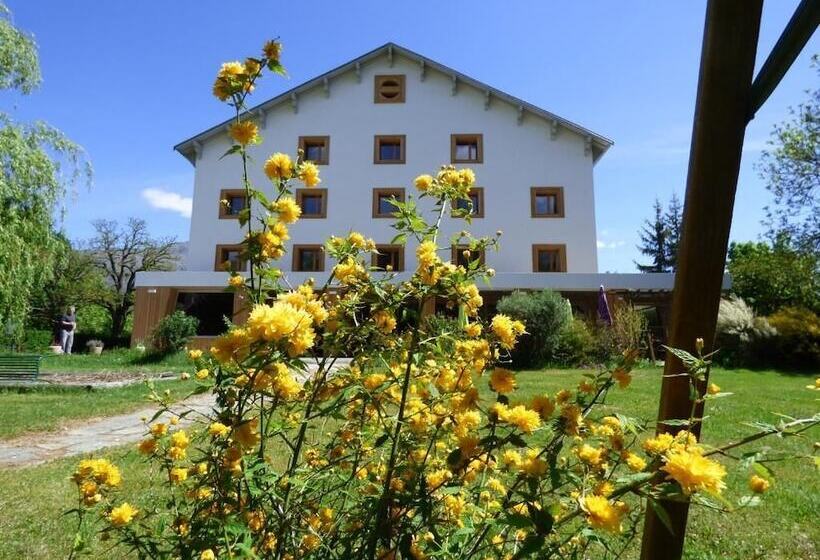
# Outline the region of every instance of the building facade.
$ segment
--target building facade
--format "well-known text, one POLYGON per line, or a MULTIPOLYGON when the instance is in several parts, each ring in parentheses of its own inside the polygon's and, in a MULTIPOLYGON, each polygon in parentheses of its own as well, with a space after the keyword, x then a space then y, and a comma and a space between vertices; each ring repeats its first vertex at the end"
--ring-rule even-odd
MULTIPOLYGON (((278 263, 294 283, 314 276, 320 283, 332 268, 321 248, 326 238, 356 230, 375 240, 382 257, 374 257, 374 266, 390 264, 400 277, 415 269, 415 245, 390 246, 393 236, 390 199, 415 197, 413 178, 422 173, 435 173, 441 164, 472 167, 476 175, 470 230, 477 236, 491 236, 502 230, 500 250, 484 255, 485 263, 497 271, 493 291, 548 288, 594 295, 604 281, 598 273, 593 168, 613 142, 578 125, 391 43, 364 55, 250 110, 265 141, 249 150, 256 163, 250 171, 254 187, 271 186, 260 166, 269 154, 279 151, 295 155, 298 149, 320 166, 322 182, 318 188, 295 190, 302 212, 301 220, 292 226, 288 256, 278 263)), ((222 263, 233 260, 238 267, 238 245, 245 235, 236 216, 245 204, 239 158, 221 158, 231 145, 226 121, 174 147, 196 167, 188 257, 184 272, 139 274, 133 341, 146 339, 157 319, 178 308, 201 317, 202 344, 221 329, 220 314, 231 315, 243 306, 222 290, 227 279, 222 263)), ((648 289, 670 289, 671 277, 644 275, 607 275, 609 284, 646 284, 648 289)), ((465 222, 445 216, 442 240, 465 228, 465 222)), ((456 260, 460 252, 454 246, 451 257, 456 260)))

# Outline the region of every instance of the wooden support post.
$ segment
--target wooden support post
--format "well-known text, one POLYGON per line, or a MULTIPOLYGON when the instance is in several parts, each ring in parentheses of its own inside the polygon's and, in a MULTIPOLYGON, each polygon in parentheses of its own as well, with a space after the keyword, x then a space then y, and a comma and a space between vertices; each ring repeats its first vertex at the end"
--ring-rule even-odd
POLYGON ((436 310, 436 301, 435 297, 429 297, 424 300, 422 307, 421 314, 422 318, 425 318, 434 315, 436 310))
MULTIPOLYGON (((693 351, 696 337, 704 338, 707 352, 713 347, 716 322, 749 103, 763 0, 709 0, 707 7, 687 182, 681 240, 672 303, 669 345, 693 351)), ((682 557, 689 503, 664 501, 659 504, 667 512, 671 527, 671 534, 652 508, 647 508, 641 555, 642 560, 678 560, 682 557)), ((663 420, 689 418, 691 406, 687 377, 669 377, 683 371, 682 363, 667 352, 658 418, 658 430, 673 432, 680 428, 662 425, 663 420)), ((699 434, 700 426, 692 426, 692 431, 699 434)), ((702 407, 695 415, 702 416, 702 407)))

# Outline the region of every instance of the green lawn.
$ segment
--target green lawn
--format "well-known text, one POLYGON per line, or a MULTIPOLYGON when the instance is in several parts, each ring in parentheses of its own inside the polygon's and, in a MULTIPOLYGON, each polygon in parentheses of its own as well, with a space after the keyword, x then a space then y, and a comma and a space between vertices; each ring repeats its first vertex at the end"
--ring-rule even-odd
POLYGON ((171 372, 180 372, 188 370, 192 367, 184 352, 179 353, 159 358, 133 349, 119 349, 105 350, 100 356, 86 353, 67 355, 48 354, 44 355, 41 365, 41 371, 45 373, 150 373, 171 372))
MULTIPOLYGON (((137 383, 123 387, 108 389, 96 389, 90 390, 83 387, 40 386, 15 388, 9 387, 0 387, 0 439, 11 438, 27 432, 34 432, 54 430, 69 422, 91 417, 113 415, 150 407, 152 403, 146 399, 148 390, 144 383, 137 383)), ((173 398, 178 399, 190 393, 195 386, 193 381, 174 381, 158 381, 156 385, 159 390, 169 390, 173 398)))
MULTIPOLYGON (((820 483, 813 466, 807 461, 772 464, 778 480, 760 507, 721 516, 702 509, 693 509, 685 556, 689 559, 745 559, 755 558, 801 560, 820 557, 820 530, 815 520, 820 509, 820 483)), ((0 471, 0 559, 64 557, 72 536, 72 519, 59 515, 73 505, 74 494, 67 479, 76 463, 76 458, 27 469, 0 471)), ((711 416, 704 429, 704 440, 714 442, 741 437, 755 430, 742 424, 749 419, 776 421, 775 412, 805 417, 817 411, 817 394, 804 388, 811 378, 774 372, 732 371, 717 370, 712 377, 725 391, 735 392, 735 396, 710 402, 707 412, 711 416)), ((616 408, 628 405, 630 413, 650 418, 656 414, 660 377, 659 369, 639 370, 632 386, 626 390, 615 390, 609 397, 607 407, 616 408)), ((144 506, 160 499, 150 484, 152 475, 130 447, 110 451, 108 455, 122 467, 125 480, 122 498, 144 506)), ((580 377, 581 371, 522 372, 519 376, 521 396, 572 386, 580 377)), ((811 453, 812 444, 820 435, 816 430, 805 438, 765 441, 761 444, 793 452, 811 453)), ((739 494, 731 490, 745 485, 746 473, 730 471, 728 498, 736 498, 739 494)), ((121 557, 120 551, 108 552, 103 544, 95 548, 94 558, 121 557)))

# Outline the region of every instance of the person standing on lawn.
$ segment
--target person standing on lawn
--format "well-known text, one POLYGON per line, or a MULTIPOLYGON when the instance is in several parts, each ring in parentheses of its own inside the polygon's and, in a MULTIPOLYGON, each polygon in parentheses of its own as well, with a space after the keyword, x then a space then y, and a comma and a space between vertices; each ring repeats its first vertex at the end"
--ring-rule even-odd
POLYGON ((74 306, 69 306, 59 320, 60 344, 64 354, 71 354, 73 344, 74 334, 76 327, 76 315, 74 306))

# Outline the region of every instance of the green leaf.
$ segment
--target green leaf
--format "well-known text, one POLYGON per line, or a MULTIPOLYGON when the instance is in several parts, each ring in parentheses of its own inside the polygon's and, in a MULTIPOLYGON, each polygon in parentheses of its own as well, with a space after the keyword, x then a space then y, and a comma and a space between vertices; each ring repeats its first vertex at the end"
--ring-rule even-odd
POLYGON ((518 559, 524 558, 539 550, 544 546, 545 540, 544 535, 538 534, 532 534, 527 536, 521 548, 513 558, 518 559))
POLYGON ((513 527, 520 528, 528 528, 534 526, 531 520, 528 516, 520 514, 510 514, 500 519, 500 523, 502 523, 513 527))
POLYGON ((219 160, 220 160, 228 156, 237 153, 243 148, 239 145, 233 145, 220 156, 219 160))
POLYGON ((671 521, 668 514, 662 505, 658 501, 653 499, 648 499, 649 503, 653 511, 658 518, 663 524, 666 528, 670 535, 675 535, 675 531, 673 529, 671 521))

